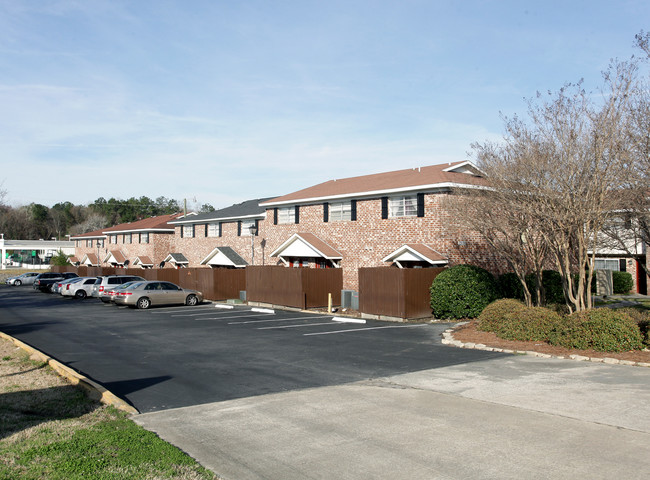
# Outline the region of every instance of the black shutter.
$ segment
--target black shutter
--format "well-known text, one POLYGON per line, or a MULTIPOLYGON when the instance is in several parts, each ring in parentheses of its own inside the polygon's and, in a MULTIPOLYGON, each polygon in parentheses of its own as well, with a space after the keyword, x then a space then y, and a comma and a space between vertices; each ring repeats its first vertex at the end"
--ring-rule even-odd
POLYGON ((237 223, 237 236, 241 236, 242 224, 241 220, 240 222, 239 220, 237 223))
POLYGON ((274 215, 273 217, 274 225, 277 225, 278 223, 278 209, 276 206, 274 209, 274 215))
POLYGON ((206 223, 204 227, 204 237, 208 238, 208 224, 206 223))
POLYGON ((255 236, 259 236, 260 232, 259 231, 259 220, 256 219, 254 222, 255 222, 255 236))
POLYGON ((329 205, 326 201, 324 204, 323 202, 323 222, 326 223, 329 221, 329 205))
POLYGON ((295 207, 295 224, 299 224, 299 207, 297 204, 295 207))
POLYGON ((388 217, 388 197, 382 197, 381 200, 381 218, 383 219, 387 219, 388 217))
POLYGON ((619 259, 619 270, 622 272, 626 272, 626 259, 619 259))
POLYGON ((425 215, 424 194, 425 193, 418 193, 417 196, 417 217, 424 217, 425 215))
POLYGON ((222 237, 222 222, 219 222, 218 235, 220 237, 222 237))
POLYGON ((192 237, 194 238, 196 237, 195 228, 195 224, 192 224, 192 237))
POLYGON ((182 224, 180 227, 180 237, 183 238, 184 234, 184 227, 182 224))
POLYGON ((351 221, 356 221, 357 219, 357 201, 355 200, 351 200, 351 221))

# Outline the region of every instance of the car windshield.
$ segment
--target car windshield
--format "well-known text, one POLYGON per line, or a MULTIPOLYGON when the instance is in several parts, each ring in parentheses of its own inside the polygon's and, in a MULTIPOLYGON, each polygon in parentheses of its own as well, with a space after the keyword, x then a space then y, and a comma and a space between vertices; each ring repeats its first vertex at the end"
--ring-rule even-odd
POLYGON ((145 282, 131 282, 126 289, 132 290, 133 289, 137 288, 145 282))

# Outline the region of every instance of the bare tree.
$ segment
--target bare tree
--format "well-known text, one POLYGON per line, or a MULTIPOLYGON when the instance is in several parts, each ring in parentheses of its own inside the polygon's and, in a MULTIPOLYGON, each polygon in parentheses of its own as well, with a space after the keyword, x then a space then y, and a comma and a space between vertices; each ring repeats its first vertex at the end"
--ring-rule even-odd
POLYGON ((528 122, 518 117, 505 118, 505 135, 501 144, 473 144, 479 166, 487 175, 494 190, 504 202, 499 215, 509 215, 508 226, 527 225, 545 243, 562 277, 564 293, 570 311, 580 311, 592 306, 590 287, 593 270, 590 266, 598 246, 599 233, 618 207, 619 195, 611 195, 628 182, 630 154, 626 137, 627 107, 637 68, 631 63, 616 63, 605 73, 603 90, 594 96, 587 94, 580 83, 567 85, 555 93, 538 94, 537 99, 529 101, 528 122), (519 216, 526 219, 522 224, 519 216))

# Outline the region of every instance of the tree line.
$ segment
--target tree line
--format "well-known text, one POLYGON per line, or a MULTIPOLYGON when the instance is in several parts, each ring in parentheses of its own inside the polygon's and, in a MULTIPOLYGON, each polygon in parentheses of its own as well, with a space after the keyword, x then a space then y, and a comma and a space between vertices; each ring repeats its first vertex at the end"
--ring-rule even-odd
MULTIPOLYGON (((650 84, 646 69, 650 55, 650 34, 642 32, 635 36, 636 45, 643 54, 625 61, 613 60, 603 74, 600 89, 586 92, 582 82, 566 84, 556 91, 541 93, 529 100, 526 115, 502 118, 505 132, 500 140, 472 144, 472 151, 476 163, 488 180, 486 188, 470 190, 450 198, 447 206, 452 210, 453 228, 465 228, 479 233, 497 255, 506 261, 521 283, 527 305, 544 305, 542 271, 550 266, 560 273, 565 298, 570 311, 581 311, 593 307, 591 288, 595 255, 605 249, 615 249, 635 256, 639 244, 648 244, 650 237, 650 84), (525 278, 532 274, 537 279, 532 290, 525 278)), ((642 267, 647 270, 647 264, 643 260, 642 267)))
MULTIPOLYGON (((183 211, 184 207, 179 201, 162 196, 154 200, 145 196, 124 199, 100 197, 88 205, 76 205, 68 201, 60 202, 50 207, 36 203, 16 207, 12 207, 6 204, 6 190, 0 189, 0 231, 6 239, 34 240, 39 239, 66 239, 66 235, 76 235, 124 223, 131 222, 154 216, 171 214, 183 211)), ((215 209, 210 205, 205 203, 197 211, 208 212, 215 209)))

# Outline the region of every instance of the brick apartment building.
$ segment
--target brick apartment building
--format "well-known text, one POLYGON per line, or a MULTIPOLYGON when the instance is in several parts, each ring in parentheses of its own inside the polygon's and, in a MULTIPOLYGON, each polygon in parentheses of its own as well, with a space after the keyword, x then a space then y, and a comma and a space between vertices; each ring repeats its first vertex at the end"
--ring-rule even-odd
MULTIPOLYGON (((445 164, 332 180, 278 197, 255 199, 212 212, 183 216, 179 214, 154 217, 71 237, 76 242, 75 255, 71 261, 82 265, 133 266, 147 268, 173 267, 240 268, 250 265, 283 265, 288 267, 343 268, 343 289, 358 290, 358 268, 386 266, 425 268, 468 262, 481 265, 495 272, 502 270, 503 264, 488 255, 480 238, 472 232, 453 230, 444 201, 456 188, 480 187, 486 183, 480 171, 469 161, 445 164)), ((646 282, 639 282, 639 258, 629 259, 617 252, 609 252, 596 261, 600 268, 626 269, 634 275, 639 291, 646 289, 646 282)))
POLYGON ((253 200, 211 213, 176 219, 169 222, 176 227, 175 248, 188 259, 188 265, 235 266, 224 252, 235 255, 247 264, 319 268, 343 268, 345 289, 356 289, 358 285, 357 268, 390 265, 416 267, 443 266, 463 260, 463 247, 470 243, 475 246, 478 240, 470 234, 451 237, 446 229, 448 218, 443 206, 444 198, 456 187, 480 186, 484 183, 480 173, 469 161, 333 180, 276 198, 253 200))
POLYGON ((158 267, 173 250, 175 229, 167 223, 181 215, 173 214, 148 218, 70 237, 75 243, 75 256, 69 260, 80 265, 93 266, 105 265, 118 267, 133 266, 139 266, 143 268, 149 268, 158 267))

